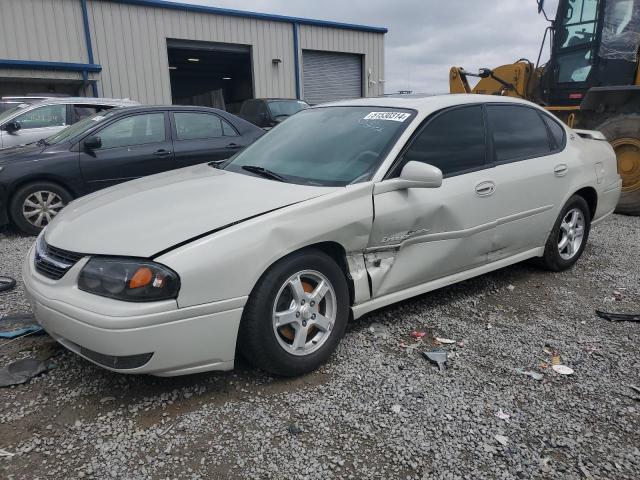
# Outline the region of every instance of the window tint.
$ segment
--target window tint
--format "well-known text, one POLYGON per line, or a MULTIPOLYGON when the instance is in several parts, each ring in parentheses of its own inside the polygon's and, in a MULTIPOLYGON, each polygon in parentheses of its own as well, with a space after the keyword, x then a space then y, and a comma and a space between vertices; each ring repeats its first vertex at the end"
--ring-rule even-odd
POLYGON ((404 161, 418 161, 430 164, 441 169, 444 175, 450 175, 467 170, 481 167, 485 162, 486 151, 484 125, 481 106, 471 106, 444 112, 431 121, 415 139, 404 155, 404 161))
POLYGON ((190 112, 175 112, 174 117, 176 126, 177 136, 178 140, 188 140, 197 139, 216 138, 224 136, 237 136, 236 132, 230 124, 216 115, 210 114, 190 112))
POLYGON ((558 122, 551 118, 547 115, 542 115, 552 135, 552 139, 554 144, 553 147, 555 149, 562 149, 564 145, 565 133, 564 129, 558 122))
POLYGON ((509 161, 550 154, 550 147, 548 134, 544 124, 537 111, 531 108, 507 105, 488 105, 487 110, 489 126, 492 132, 497 162, 509 161))
POLYGON ((51 127, 64 126, 67 124, 66 113, 66 105, 61 104, 59 105, 52 105, 40 107, 25 113, 14 119, 20 123, 22 129, 27 129, 51 127))
POLYGON ((138 145, 165 141, 165 119, 163 113, 153 113, 133 116, 119 120, 112 124, 106 127, 97 134, 102 140, 102 149, 138 145))

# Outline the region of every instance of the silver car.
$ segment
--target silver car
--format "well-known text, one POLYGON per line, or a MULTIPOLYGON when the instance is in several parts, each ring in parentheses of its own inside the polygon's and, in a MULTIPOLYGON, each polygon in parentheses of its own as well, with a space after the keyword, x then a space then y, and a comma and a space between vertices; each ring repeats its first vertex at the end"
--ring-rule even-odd
POLYGON ((176 375, 233 368, 237 350, 258 367, 280 375, 297 375, 314 369, 328 358, 344 334, 347 322, 380 307, 531 258, 554 272, 570 268, 580 257, 592 228, 613 212, 622 189, 613 149, 599 132, 572 130, 541 108, 523 100, 481 95, 449 95, 422 99, 362 99, 313 107, 296 114, 223 164, 213 162, 140 179, 92 194, 69 204, 41 234, 22 266, 24 283, 38 321, 61 344, 94 363, 119 372, 176 375))
POLYGON ((63 97, 59 98, 50 98, 34 102, 17 103, 14 107, 0 113, 0 148, 5 148, 13 146, 31 143, 50 136, 86 117, 95 115, 102 111, 116 107, 138 105, 138 102, 124 99, 90 98, 80 97, 63 97))

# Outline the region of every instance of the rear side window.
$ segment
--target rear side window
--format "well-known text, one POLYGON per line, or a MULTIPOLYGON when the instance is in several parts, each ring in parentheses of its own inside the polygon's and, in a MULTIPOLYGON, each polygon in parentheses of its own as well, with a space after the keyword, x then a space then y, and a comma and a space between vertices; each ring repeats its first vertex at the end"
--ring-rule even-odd
POLYGON ((508 105, 487 105, 487 113, 489 126, 492 133, 497 162, 504 162, 520 160, 537 156, 541 156, 549 154, 551 150, 547 130, 538 112, 532 108, 508 105))
POLYGON ((424 127, 403 156, 405 163, 409 161, 418 161, 435 166, 442 170, 444 177, 483 167, 486 153, 484 124, 481 105, 459 108, 445 112, 437 116, 424 127))
POLYGON ((191 140, 198 139, 217 138, 225 136, 236 136, 237 134, 232 126, 227 122, 216 115, 192 112, 175 112, 174 116, 178 140, 191 140))
POLYGON ((66 116, 67 114, 66 105, 62 104, 55 104, 36 108, 15 118, 20 124, 22 129, 44 128, 66 126, 67 122, 66 116))
POLYGON ((565 141, 565 131, 563 127, 555 120, 551 118, 547 115, 542 115, 542 116, 550 131, 552 136, 553 150, 560 150, 564 147, 565 141))
POLYGON ((75 117, 74 122, 77 122, 85 118, 94 116, 103 111, 113 108, 109 106, 78 104, 72 105, 73 111, 75 117))

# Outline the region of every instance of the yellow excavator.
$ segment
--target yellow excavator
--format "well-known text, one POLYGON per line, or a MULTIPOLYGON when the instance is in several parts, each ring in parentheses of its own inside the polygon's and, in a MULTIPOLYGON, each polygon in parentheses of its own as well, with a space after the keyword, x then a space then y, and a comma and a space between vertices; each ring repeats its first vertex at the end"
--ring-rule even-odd
POLYGON ((623 192, 617 208, 617 212, 640 216, 640 69, 639 58, 640 36, 640 0, 559 0, 555 19, 549 19, 544 8, 544 0, 537 0, 538 10, 549 22, 543 38, 536 64, 524 59, 492 69, 484 68, 472 74, 457 66, 450 69, 450 92, 504 95, 527 99, 542 105, 571 127, 601 131, 608 139, 616 152, 619 172, 623 180, 623 192), (550 49, 550 57, 547 63, 540 65, 540 59, 547 43, 550 49), (469 86, 469 77, 479 78, 474 87, 469 86))

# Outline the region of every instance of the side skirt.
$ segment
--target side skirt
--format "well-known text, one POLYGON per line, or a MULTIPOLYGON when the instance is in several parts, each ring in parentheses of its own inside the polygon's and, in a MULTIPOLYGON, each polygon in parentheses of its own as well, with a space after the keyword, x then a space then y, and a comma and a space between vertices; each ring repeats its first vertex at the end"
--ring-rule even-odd
POLYGON ((530 258, 542 256, 544 252, 544 247, 540 247, 517 254, 511 257, 478 267, 434 280, 370 300, 357 305, 352 306, 353 318, 358 318, 369 312, 400 301, 419 295, 465 280, 526 260, 530 258))

